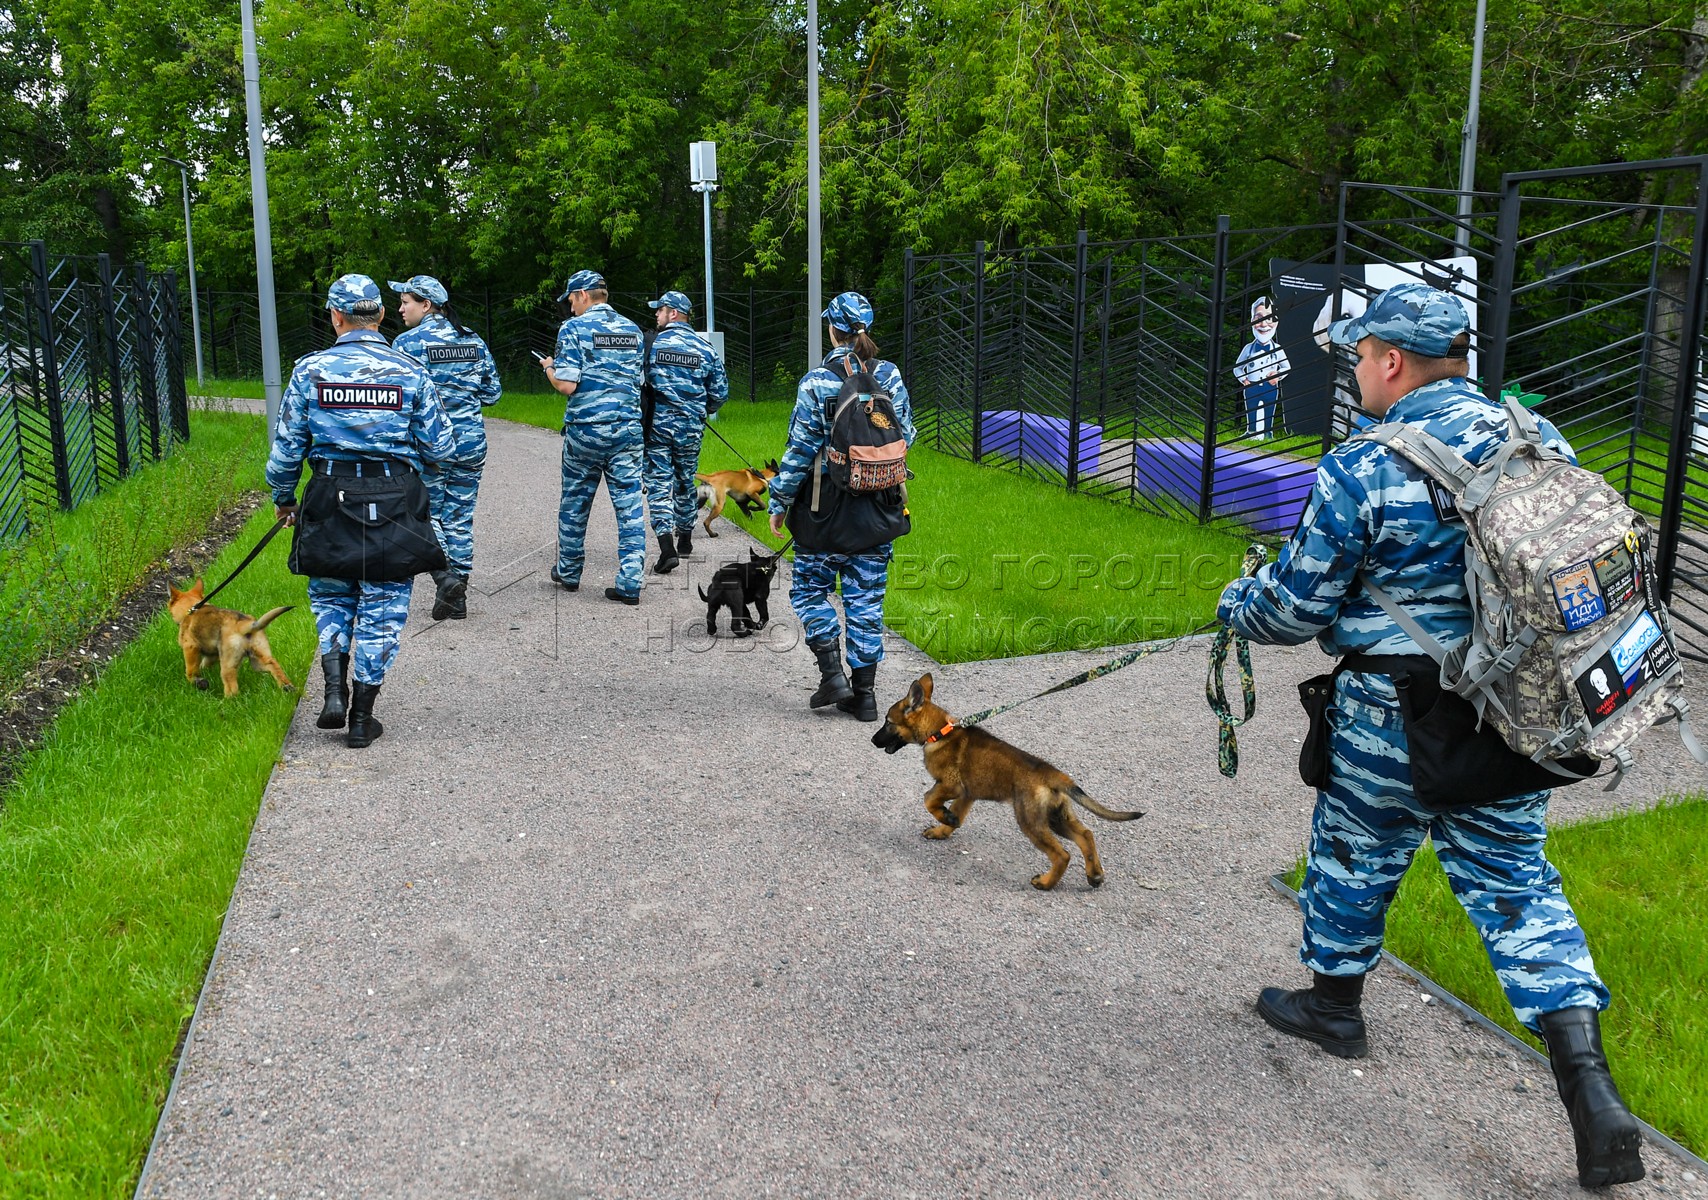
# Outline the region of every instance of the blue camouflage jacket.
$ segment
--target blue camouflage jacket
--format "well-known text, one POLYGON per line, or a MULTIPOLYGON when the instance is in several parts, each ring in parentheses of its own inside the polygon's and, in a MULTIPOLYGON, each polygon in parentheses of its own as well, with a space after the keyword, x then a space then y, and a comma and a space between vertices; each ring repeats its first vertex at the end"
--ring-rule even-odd
POLYGON ((264 473, 276 504, 293 504, 303 464, 308 459, 350 461, 388 457, 416 467, 450 460, 455 450, 452 429, 432 379, 419 361, 392 348, 376 330, 360 329, 342 335, 331 348, 299 358, 283 393, 276 432, 264 473))
MULTIPOLYGON (((836 347, 828 353, 820 366, 810 371, 801 379, 790 423, 787 448, 768 490, 770 512, 786 513, 828 437, 827 409, 840 390, 845 379, 828 365, 838 357, 849 360, 842 365, 844 370, 858 370, 852 347, 836 347)), ((906 441, 911 448, 916 436, 909 395, 898 368, 888 360, 876 360, 871 373, 892 399, 906 441)))
POLYGON ((685 321, 672 321, 657 333, 652 342, 651 362, 648 367, 648 381, 656 393, 658 407, 679 410, 702 421, 721 407, 728 397, 728 380, 725 366, 715 353, 709 341, 685 321))
POLYGON ((457 445, 454 461, 461 463, 478 462, 485 458, 486 442, 481 410, 501 399, 501 387, 495 361, 484 341, 472 331, 462 336, 442 313, 429 313, 412 329, 406 329, 393 340, 393 348, 411 355, 425 365, 438 390, 440 399, 452 424, 457 445))
POLYGON ((566 399, 564 424, 632 424, 637 438, 640 432, 640 388, 642 380, 643 339, 639 327, 606 304, 598 304, 561 324, 552 367, 557 379, 578 384, 577 390, 566 399))
MULTIPOLYGON (((1263 567, 1254 578, 1236 580, 1223 591, 1217 616, 1241 635, 1265 644, 1298 645, 1314 637, 1323 650, 1336 657, 1357 651, 1383 655, 1418 655, 1426 652, 1365 593, 1359 581, 1366 577, 1393 596, 1435 639, 1452 646, 1470 633, 1470 606, 1464 580, 1464 524, 1453 509, 1450 494, 1402 456, 1371 442, 1349 439, 1323 458, 1299 525, 1274 562, 1263 567)), ((1464 379, 1439 380, 1414 390, 1395 403, 1382 420, 1418 425, 1477 464, 1507 438, 1507 416, 1464 379)), ((1544 443, 1570 457, 1574 453, 1551 422, 1540 420, 1544 443)))

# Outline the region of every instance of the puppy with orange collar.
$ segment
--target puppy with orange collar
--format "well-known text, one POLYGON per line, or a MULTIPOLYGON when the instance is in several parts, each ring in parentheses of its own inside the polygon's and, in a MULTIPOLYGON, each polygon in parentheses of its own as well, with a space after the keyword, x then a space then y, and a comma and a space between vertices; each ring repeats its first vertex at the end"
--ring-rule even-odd
POLYGON ((1034 887, 1048 891, 1057 885, 1072 859, 1057 837, 1070 839, 1081 849, 1089 885, 1100 887, 1105 877, 1093 835, 1072 811, 1074 802, 1109 822, 1141 818, 1143 812, 1113 810, 1096 803, 1063 771, 978 727, 960 727, 946 711, 931 702, 933 679, 929 672, 911 685, 908 695, 891 706, 882 727, 871 737, 874 745, 892 754, 908 744, 923 745, 925 767, 935 781, 923 801, 934 822, 922 832, 927 839, 944 840, 962 825, 976 799, 1009 803, 1024 834, 1051 861, 1048 870, 1030 879, 1034 887))

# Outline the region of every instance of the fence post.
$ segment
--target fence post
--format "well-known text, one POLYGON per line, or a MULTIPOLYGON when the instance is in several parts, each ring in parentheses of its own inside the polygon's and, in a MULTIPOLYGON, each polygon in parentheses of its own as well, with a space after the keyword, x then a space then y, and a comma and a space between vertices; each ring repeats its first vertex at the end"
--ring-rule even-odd
POLYGON ((1667 473, 1663 495, 1657 560, 1658 588, 1662 601, 1671 601, 1694 422, 1694 414, 1704 318, 1704 290, 1708 283, 1708 159, 1704 159, 1698 173, 1691 256, 1679 338, 1679 361, 1676 373, 1667 473))
POLYGON ((1199 517, 1200 523, 1208 523, 1211 517, 1216 465, 1218 384, 1223 342, 1222 329, 1225 298, 1225 275, 1230 237, 1231 217, 1225 214, 1217 217, 1211 290, 1204 398, 1199 517))
POLYGON ((130 474, 129 445, 125 406, 126 392, 122 370, 116 311, 117 303, 110 255, 102 252, 98 257, 101 299, 106 347, 106 361, 110 382, 110 396, 113 412, 113 431, 115 439, 115 465, 118 478, 122 479, 130 474))
POLYGON ((747 323, 749 400, 756 403, 756 367, 758 344, 756 321, 755 282, 750 278, 748 292, 748 319, 747 323))
POLYGON ((1070 378, 1067 479, 1067 490, 1077 490, 1079 479, 1079 450, 1081 442, 1081 408, 1085 329, 1086 280, 1088 264, 1088 231, 1082 227, 1077 233, 1075 247, 1074 304, 1072 344, 1072 364, 1070 378))
POLYGON ((152 459, 158 461, 162 457, 161 442, 161 408, 157 382, 158 378, 154 356, 155 348, 154 322, 150 304, 145 271, 141 266, 134 266, 130 273, 133 292, 137 299, 138 338, 137 351, 142 400, 152 459))
POLYGON ((1099 423, 1107 435, 1107 411, 1109 388, 1110 328, 1112 316, 1113 298, 1113 266, 1114 254, 1112 249, 1104 258, 1102 298, 1100 304, 1100 355, 1099 378, 1099 423))
POLYGON ((975 241, 974 256, 973 373, 972 384, 972 456, 975 463, 982 463, 982 428, 984 377, 983 357, 985 328, 987 244, 983 239, 975 241))
MULTIPOLYGON (((1334 272, 1330 290, 1331 322, 1340 315, 1339 302, 1345 287, 1346 251, 1348 243, 1348 235, 1346 214, 1348 190, 1343 182, 1339 189, 1334 254, 1334 272)), ((1330 360, 1328 412, 1322 436, 1321 452, 1324 456, 1330 451, 1336 431, 1343 415, 1335 410, 1341 390, 1339 384, 1342 358, 1338 349, 1331 343, 1329 350, 1330 360)), ((1351 413, 1346 418, 1349 431, 1351 427, 1351 413)))
POLYGON ((214 293, 210 290, 205 292, 207 304, 208 347, 212 374, 214 378, 220 378, 220 370, 218 360, 218 343, 217 328, 215 322, 214 293))
POLYGON ((1648 401, 1656 326, 1662 255, 1667 211, 1663 205, 1655 209, 1655 225, 1644 326, 1645 331, 1640 356, 1633 415, 1627 447, 1627 457, 1623 495, 1630 499, 1634 482, 1634 467, 1638 457, 1640 436, 1648 401))
POLYGON ((31 266, 41 343, 40 372, 43 384, 42 395, 46 406, 57 500, 61 509, 70 510, 73 504, 61 389, 53 327, 52 306, 45 241, 35 240, 30 243, 31 266))
POLYGON ((187 382, 185 378, 182 345, 182 321, 178 300, 175 268, 168 268, 158 279, 163 293, 161 311, 166 314, 162 351, 167 375, 168 401, 172 430, 177 441, 187 442, 190 436, 187 395, 187 382))
POLYGON ((1503 388, 1507 339, 1510 331, 1512 296, 1520 221, 1521 183, 1503 178, 1501 204, 1498 217, 1493 309, 1489 335, 1483 355, 1484 391, 1486 397, 1499 406, 1503 388))

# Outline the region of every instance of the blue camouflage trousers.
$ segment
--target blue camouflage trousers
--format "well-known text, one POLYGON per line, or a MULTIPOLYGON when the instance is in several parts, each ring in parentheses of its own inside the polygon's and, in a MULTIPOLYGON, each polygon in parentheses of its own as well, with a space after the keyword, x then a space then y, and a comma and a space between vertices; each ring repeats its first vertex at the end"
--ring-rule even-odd
POLYGON ((1444 814, 1421 808, 1412 796, 1409 754, 1393 684, 1387 677, 1349 672, 1341 674, 1330 713, 1332 761, 1329 788, 1318 793, 1302 899, 1305 920, 1300 960, 1316 973, 1342 976, 1368 973, 1380 954, 1388 908, 1411 859, 1427 833, 1455 894, 1481 936, 1498 979, 1519 1021, 1534 1031, 1540 1014, 1575 1007, 1607 1008, 1609 992, 1597 974, 1576 915, 1562 891, 1559 874, 1545 856, 1547 792, 1532 793, 1498 803, 1444 814))
POLYGON ((320 653, 350 653, 354 680, 364 683, 380 685, 396 656, 411 597, 414 580, 371 582, 311 576, 307 588, 318 635, 320 653))
POLYGON ((884 658, 882 610, 892 543, 886 543, 870 551, 856 555, 797 552, 793 566, 790 599, 793 610, 801 621, 807 643, 837 641, 843 632, 830 598, 840 579, 843 613, 846 625, 846 659, 850 668, 878 663, 884 658))
POLYGON ((696 422, 692 428, 664 430, 655 425, 653 431, 654 440, 645 447, 645 491, 651 526, 655 534, 669 534, 677 530, 692 531, 697 509, 697 485, 694 476, 697 470, 704 428, 696 422))
POLYGON ((618 528, 618 567, 615 584, 618 591, 631 596, 640 593, 646 546, 642 484, 642 452, 635 423, 571 424, 563 434, 562 487, 558 526, 558 573, 564 582, 579 583, 585 559, 585 534, 596 490, 603 476, 615 511, 618 528))
POLYGON ((479 485, 484 462, 448 463, 422 473, 431 503, 432 524, 447 558, 447 569, 465 577, 472 573, 473 553, 472 529, 479 485))

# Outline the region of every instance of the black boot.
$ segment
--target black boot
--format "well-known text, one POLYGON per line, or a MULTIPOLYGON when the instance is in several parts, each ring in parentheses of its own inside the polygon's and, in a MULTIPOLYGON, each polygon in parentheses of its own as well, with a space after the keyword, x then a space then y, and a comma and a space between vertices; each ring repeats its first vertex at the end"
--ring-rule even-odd
POLYGON ((346 725, 349 690, 347 670, 350 657, 348 653, 329 652, 320 656, 325 686, 325 697, 322 709, 317 719, 317 727, 323 729, 341 729, 346 725))
POLYGON ((1646 1174, 1640 1155, 1640 1126, 1625 1105, 1611 1077, 1601 1042, 1598 1013, 1594 1008, 1576 1007, 1540 1015, 1538 1024, 1574 1135, 1580 1186, 1588 1189, 1641 1180, 1646 1174))
POLYGON ((676 551, 680 558, 687 558, 692 552, 692 528, 676 531, 676 551))
POLYGON ((355 681, 349 711, 349 724, 346 739, 347 746, 351 748, 364 748, 383 734, 383 725, 371 715, 374 704, 382 685, 355 681))
POLYGON ((680 560, 675 542, 670 533, 662 533, 657 535, 660 549, 659 557, 652 568, 654 574, 666 574, 678 567, 680 560))
POLYGON ((447 569, 430 573, 436 585, 435 597, 431 615, 434 621, 466 618, 466 599, 467 577, 447 569))
POLYGON ((1328 1052, 1341 1058, 1362 1058, 1368 1054, 1366 1031, 1360 1007, 1365 976, 1330 976, 1315 974, 1312 988, 1290 991, 1275 987, 1263 989, 1256 1006, 1259 1014, 1268 1024, 1288 1035, 1315 1042, 1328 1052))
POLYGON ((853 698, 854 694, 844 673, 840 648, 834 640, 820 643, 808 643, 808 647, 815 657, 821 674, 819 685, 809 700, 809 706, 816 709, 832 704, 840 704, 853 698))
POLYGON ((874 693, 876 664, 869 664, 851 669, 852 694, 850 699, 837 702, 837 708, 853 715, 860 721, 869 722, 878 720, 878 711, 874 693))

